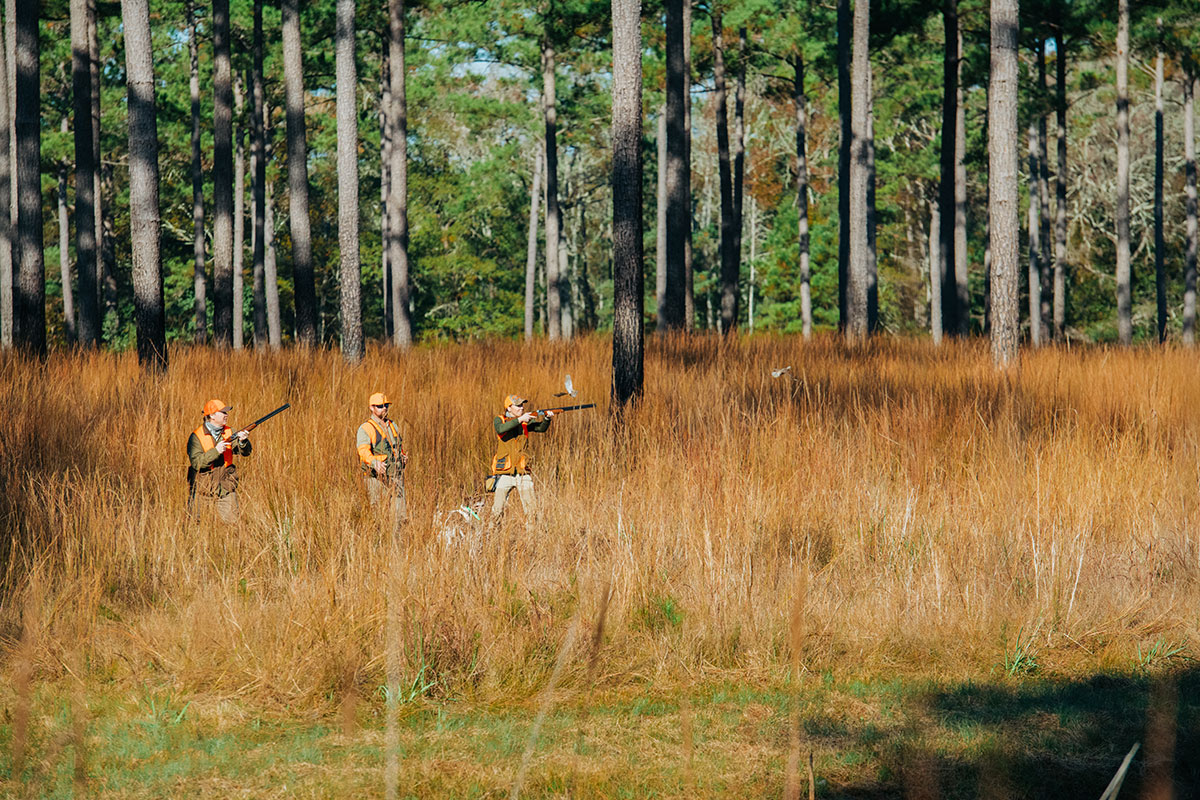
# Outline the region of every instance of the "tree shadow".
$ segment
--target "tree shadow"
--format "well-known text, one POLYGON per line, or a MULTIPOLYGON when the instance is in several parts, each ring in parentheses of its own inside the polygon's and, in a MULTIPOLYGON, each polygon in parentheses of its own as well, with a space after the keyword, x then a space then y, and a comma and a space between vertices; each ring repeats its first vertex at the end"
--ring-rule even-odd
POLYGON ((916 798, 1099 798, 1135 742, 1140 745, 1125 776, 1120 798, 1200 797, 1200 667, 1155 676, 1102 674, 1084 679, 984 684, 968 683, 919 691, 905 699, 898 727, 883 736, 871 723, 849 730, 824 729, 816 719, 806 726, 808 738, 836 748, 848 745, 870 754, 878 765, 876 776, 830 787, 825 796, 855 798, 911 797, 916 798))

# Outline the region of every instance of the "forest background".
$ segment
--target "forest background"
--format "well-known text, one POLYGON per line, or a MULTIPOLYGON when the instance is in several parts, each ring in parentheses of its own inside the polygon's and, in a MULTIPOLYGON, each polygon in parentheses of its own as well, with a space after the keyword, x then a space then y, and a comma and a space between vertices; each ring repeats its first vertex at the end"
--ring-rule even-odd
MULTIPOLYGON (((541 215, 548 202, 537 154, 545 149, 545 44, 553 46, 562 311, 547 308, 546 258, 537 258, 535 328, 546 333, 548 312, 562 313, 562 334, 611 327, 613 302, 609 125, 611 74, 608 4, 571 0, 533 9, 517 3, 417 3, 406 11, 408 250, 413 334, 425 340, 518 335, 522 329, 531 192, 538 189, 541 215)), ((836 21, 833 8, 801 0, 778 3, 744 0, 692 13, 690 86, 692 255, 696 329, 721 328, 721 224, 738 211, 737 325, 745 330, 802 331, 800 237, 797 232, 796 63, 805 99, 812 321, 817 331, 839 325, 839 116, 836 21), (723 212, 715 111, 722 104, 729 115, 736 204, 723 212), (718 84, 710 9, 723 15, 723 71, 718 84)), ((1115 6, 1081 1, 1022 4, 1021 135, 1041 136, 1041 229, 1042 294, 1049 294, 1050 261, 1065 267, 1061 339, 1117 340, 1115 6), (1052 256, 1054 185, 1061 171, 1065 182, 1064 250, 1052 256), (1063 165, 1053 109, 1060 79, 1067 109, 1063 165)), ((933 325, 939 293, 929 280, 942 144, 945 35, 941 3, 888 1, 871 10, 874 147, 874 227, 878 269, 878 329, 910 335, 933 325)), ((1164 330, 1178 337, 1187 287, 1186 172, 1184 88, 1195 79, 1196 8, 1138 3, 1132 11, 1131 169, 1132 327, 1136 339, 1155 337, 1157 283, 1166 297, 1164 330), (1163 243, 1155 249, 1155 55, 1164 52, 1163 243), (1165 266, 1156 280, 1156 253, 1165 266)), ((213 324, 213 66, 211 9, 154 1, 151 6, 157 98, 166 337, 172 341, 203 340, 213 324), (189 18, 196 22, 200 163, 190 157, 189 18), (192 185, 198 166, 206 215, 200 228, 206 247, 203 283, 196 283, 192 185)), ((306 3, 300 15, 317 340, 333 344, 340 336, 334 46, 335 6, 331 3, 306 3)), ((63 287, 75 281, 75 238, 61 235, 74 203, 69 15, 66 4, 49 2, 41 14, 41 158, 48 328, 51 342, 68 343, 76 334, 63 287)), ((123 39, 118 5, 97 5, 99 36, 103 338, 116 349, 134 340, 123 39)), ((392 334, 384 284, 381 111, 386 103, 386 8, 361 5, 357 10, 356 92, 364 336, 377 339, 392 334)), ((959 210, 969 266, 967 331, 987 327, 987 8, 969 0, 956 9, 962 37, 965 202, 959 210)), ((285 101, 278 8, 264 7, 264 91, 270 231, 264 259, 276 262, 281 337, 295 334, 294 263, 287 200, 285 101)), ((663 111, 665 59, 661 10, 650 4, 644 12, 645 242, 649 254, 661 240, 653 198, 661 193, 655 144, 663 111)), ((239 164, 249 153, 252 6, 235 1, 231 13, 232 64, 239 97, 233 123, 239 164)), ((252 340, 266 309, 249 219, 236 227, 238 345, 252 340)), ((242 214, 252 214, 253 164, 244 171, 242 214)), ((655 321, 655 282, 645 281, 647 323, 655 321)), ((1028 337, 1028 280, 1023 275, 1021 308, 1028 337)), ((546 224, 535 223, 539 252, 545 253, 546 224)), ((1023 224, 1022 252, 1028 252, 1029 227, 1023 224)))

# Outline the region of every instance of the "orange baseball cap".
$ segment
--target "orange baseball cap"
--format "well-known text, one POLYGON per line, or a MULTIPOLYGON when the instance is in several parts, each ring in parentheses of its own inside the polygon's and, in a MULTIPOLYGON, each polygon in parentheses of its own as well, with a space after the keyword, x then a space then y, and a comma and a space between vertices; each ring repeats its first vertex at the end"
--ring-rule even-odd
POLYGON ((388 398, 383 392, 374 392, 369 398, 369 405, 376 406, 391 404, 388 398))
POLYGON ((505 410, 506 409, 511 406, 517 405, 518 406, 523 406, 528 400, 519 394, 510 394, 505 396, 504 403, 505 410))
POLYGON ((232 410, 232 406, 226 405, 221 399, 211 399, 204 404, 203 411, 203 416, 209 416, 218 412, 228 412, 232 410))

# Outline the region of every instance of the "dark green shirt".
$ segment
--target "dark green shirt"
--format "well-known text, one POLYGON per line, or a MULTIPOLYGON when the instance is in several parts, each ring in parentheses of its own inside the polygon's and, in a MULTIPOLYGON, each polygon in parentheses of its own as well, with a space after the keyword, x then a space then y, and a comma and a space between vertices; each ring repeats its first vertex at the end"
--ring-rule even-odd
MULTIPOLYGON (((506 440, 512 432, 522 433, 522 425, 519 418, 506 418, 498 416, 494 418, 494 425, 495 433, 506 440)), ((547 431, 551 423, 551 419, 547 417, 542 417, 539 421, 528 423, 528 430, 534 432, 543 433, 547 431)))

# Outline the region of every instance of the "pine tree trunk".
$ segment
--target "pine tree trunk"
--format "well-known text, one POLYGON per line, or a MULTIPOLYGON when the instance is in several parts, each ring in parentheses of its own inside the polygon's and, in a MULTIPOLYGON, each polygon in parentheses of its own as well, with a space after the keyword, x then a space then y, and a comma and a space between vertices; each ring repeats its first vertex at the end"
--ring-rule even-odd
POLYGON ((991 231, 990 210, 990 186, 985 192, 985 207, 989 209, 989 213, 984 216, 984 253, 983 274, 984 278, 983 297, 983 332, 990 337, 992 330, 992 293, 991 289, 992 271, 991 231))
MULTIPOLYGON (((255 190, 254 177, 256 170, 256 158, 254 152, 253 113, 251 109, 249 122, 250 130, 250 152, 248 173, 250 201, 249 250, 251 257, 251 299, 252 303, 251 318, 250 342, 251 346, 257 346, 257 329, 253 326, 257 325, 258 301, 259 293, 263 287, 261 281, 262 276, 255 273, 253 259, 255 249, 257 245, 257 234, 254 223, 255 206, 254 195, 255 190)), ((250 71, 246 70, 244 77, 246 85, 251 85, 250 71)))
POLYGON ((644 280, 642 214, 642 117, 641 0, 612 0, 613 42, 612 134, 613 250, 614 296, 612 405, 619 410, 642 395, 644 342, 643 319, 643 286, 644 280))
POLYGON ((405 0, 389 0, 391 105, 389 114, 391 151, 389 211, 389 262, 392 274, 392 297, 395 344, 402 348, 409 348, 413 341, 412 323, 409 305, 410 289, 408 251, 407 189, 407 124, 405 50, 405 0))
POLYGON ((212 9, 214 113, 213 197, 214 201, 213 241, 213 341, 219 348, 233 345, 233 180, 234 175, 232 129, 233 103, 230 40, 229 0, 213 0, 212 9))
POLYGON ((390 37, 385 31, 382 37, 380 83, 380 194, 381 282, 384 340, 390 342, 394 334, 391 266, 389 261, 390 239, 388 201, 390 194, 391 147, 389 114, 391 106, 390 51, 390 37))
POLYGON ((258 349, 263 348, 267 341, 265 302, 265 279, 263 259, 264 251, 263 240, 265 216, 261 216, 263 212, 261 199, 265 199, 265 192, 260 196, 259 164, 264 160, 258 140, 258 130, 261 123, 254 110, 254 77, 251 70, 247 70, 245 80, 251 88, 250 101, 250 166, 249 170, 250 188, 250 234, 252 313, 252 345, 258 349))
POLYGON ((311 225, 309 213, 309 197, 302 53, 299 12, 299 0, 282 0, 282 36, 286 102, 286 132, 288 155, 289 216, 292 245, 296 340, 300 345, 313 346, 317 345, 316 314, 316 301, 311 240, 311 225))
POLYGON ((731 170, 723 38, 722 14, 718 8, 710 11, 713 35, 713 62, 714 93, 720 189, 720 280, 721 286, 720 325, 722 333, 731 334, 736 329, 738 309, 738 271, 736 259, 735 211, 731 170))
POLYGON ((970 333, 970 316, 969 267, 967 243, 967 215, 968 205, 967 196, 965 106, 962 76, 963 64, 962 28, 961 19, 958 28, 958 59, 956 84, 957 90, 955 128, 954 202, 955 206, 954 223, 954 288, 956 295, 956 330, 958 335, 965 336, 970 333))
POLYGON ((838 221, 839 226, 838 275, 839 329, 845 330, 848 323, 848 309, 847 302, 850 280, 850 239, 852 234, 850 216, 850 187, 851 149, 853 145, 852 118, 852 95, 850 70, 852 38, 852 20, 850 0, 837 0, 837 41, 838 109, 840 128, 838 171, 838 221))
MULTIPOLYGON (((568 340, 573 338, 575 330, 574 308, 575 298, 575 274, 567 244, 567 235, 565 221, 565 203, 560 203, 557 216, 559 220, 558 246, 560 270, 561 316, 561 330, 562 338, 568 340)), ((565 187, 562 194, 564 198, 570 197, 565 187)))
POLYGON ((204 220, 203 173, 201 146, 199 74, 199 53, 194 5, 190 1, 187 10, 190 65, 191 135, 191 165, 193 194, 193 275, 194 297, 194 341, 198 344, 204 344, 207 339, 206 275, 206 249, 204 220))
POLYGON ((13 129, 11 112, 12 108, 8 65, 12 52, 8 44, 8 35, 0 34, 0 347, 7 349, 13 346, 13 320, 14 232, 11 216, 13 179, 11 137, 13 129))
POLYGON ((120 320, 118 314, 118 288, 116 279, 115 226, 111 210, 99 199, 106 195, 112 197, 116 196, 113 173, 113 165, 98 161, 101 165, 101 191, 98 195, 97 207, 100 214, 102 236, 97 240, 101 243, 102 267, 102 289, 104 304, 104 319, 112 319, 113 328, 120 328, 120 320))
POLYGON ((656 309, 656 330, 665 330, 665 297, 668 279, 667 270, 667 199, 666 195, 667 179, 667 130, 666 107, 665 103, 659 109, 656 127, 656 225, 655 245, 656 251, 655 287, 656 309))
POLYGON ((732 250, 740 283, 744 226, 745 141, 746 137, 745 110, 747 44, 747 34, 745 26, 739 29, 738 46, 738 67, 735 91, 734 114, 733 165, 733 236, 734 242, 732 250))
POLYGON ((566 210, 570 208, 571 168, 575 161, 568 159, 560 187, 560 201, 557 216, 559 222, 558 231, 558 246, 560 273, 561 319, 561 332, 563 338, 569 340, 573 338, 575 330, 576 274, 568 245, 568 237, 566 225, 566 210))
POLYGON ((100 55, 97 10, 97 0, 88 0, 89 53, 92 97, 91 102, 93 147, 93 163, 95 167, 94 195, 95 217, 95 240, 97 249, 96 290, 100 335, 102 340, 104 324, 109 314, 116 314, 115 282, 113 276, 115 257, 112 235, 113 224, 111 210, 105 205, 105 187, 111 187, 111 165, 103 164, 101 150, 101 134, 102 128, 100 78, 100 55))
MULTIPOLYGON (((66 162, 60 162, 57 172, 57 207, 60 279, 62 295, 64 331, 66 341, 70 346, 77 342, 77 332, 72 282, 69 245, 70 241, 68 204, 67 200, 68 166, 66 162)), ((60 131, 65 135, 68 131, 69 123, 65 114, 61 121, 60 131)))
POLYGON ((535 152, 533 176, 530 194, 530 209, 528 221, 527 253, 524 294, 524 335, 526 341, 532 341, 534 332, 536 276, 537 272, 538 211, 542 179, 542 157, 540 152, 535 152))
POLYGON ((1118 21, 1116 75, 1117 87, 1117 155, 1116 222, 1117 241, 1116 256, 1116 267, 1118 334, 1120 344, 1129 345, 1132 341, 1130 227, 1129 191, 1130 173, 1128 72, 1129 52, 1129 0, 1118 0, 1118 21))
POLYGON ((254 343, 256 348, 263 348, 269 341, 266 306, 265 250, 265 209, 266 151, 264 111, 265 99, 265 88, 263 82, 263 37, 262 0, 253 0, 252 62, 250 83, 252 95, 252 154, 253 210, 252 259, 254 315, 254 343))
POLYGON ((1038 196, 1039 176, 1038 156, 1039 152, 1038 136, 1039 132, 1035 114, 1031 115, 1027 131, 1028 140, 1029 192, 1029 200, 1027 216, 1028 240, 1028 305, 1030 324, 1030 343, 1032 347, 1038 347, 1042 344, 1041 297, 1041 265, 1040 220, 1038 196))
POLYGON ((1053 283, 1053 321, 1055 341, 1062 342, 1065 338, 1066 286, 1067 262, 1067 179, 1066 80, 1065 53, 1061 28, 1055 32, 1056 88, 1056 131, 1057 147, 1056 182, 1055 261, 1053 283))
POLYGON ((664 143, 660 150, 664 160, 659 163, 664 175, 661 181, 665 198, 665 235, 663 297, 659 314, 659 327, 665 331, 678 331, 687 329, 687 297, 688 293, 686 243, 690 236, 690 173, 685 136, 686 107, 691 103, 688 91, 690 83, 685 62, 685 43, 689 37, 685 25, 685 8, 691 0, 669 0, 666 5, 666 90, 664 124, 664 143))
POLYGON ((243 93, 241 77, 238 73, 234 79, 234 92, 235 114, 238 121, 234 157, 233 214, 232 305, 232 343, 235 350, 244 349, 244 264, 245 242, 245 169, 244 151, 245 129, 243 122, 243 93))
POLYGON ((811 279, 808 199, 808 177, 806 147, 807 119, 806 98, 804 87, 804 63, 802 55, 796 55, 793 61, 794 73, 793 96, 796 124, 797 192, 798 242, 801 288, 801 309, 803 337, 810 340, 812 333, 811 279))
MULTIPOLYGON (((1159 48, 1155 64, 1155 149, 1154 204, 1155 269, 1157 312, 1157 326, 1158 340, 1161 344, 1166 341, 1167 309, 1165 266, 1165 242, 1163 229, 1164 141, 1164 116, 1163 93, 1164 65, 1163 51, 1159 48)), ((1162 17, 1157 19, 1160 42, 1162 34, 1162 17)))
POLYGON ((758 212, 758 207, 755 197, 751 193, 750 198, 749 231, 749 268, 750 272, 747 295, 748 325, 749 332, 753 333, 754 329, 755 295, 757 275, 758 212))
MULTIPOLYGON (((546 329, 546 304, 544 290, 545 285, 544 260, 537 262, 537 275, 535 281, 535 285, 543 287, 543 293, 536 305, 536 316, 535 327, 541 329, 544 333, 546 329)), ((541 154, 544 158, 544 149, 541 154)), ((544 192, 542 199, 544 202, 544 192)))
POLYGON ((44 357, 47 351, 45 308, 45 282, 43 244, 43 214, 40 177, 40 85, 38 21, 38 3, 18 2, 16 10, 16 84, 15 113, 18 202, 18 275, 14 289, 15 323, 15 340, 26 352, 44 357))
POLYGON ((1045 110, 1045 100, 1047 91, 1045 58, 1046 42, 1039 39, 1037 55, 1038 77, 1037 91, 1038 95, 1037 115, 1038 133, 1038 195, 1040 206, 1039 224, 1040 238, 1039 272, 1040 284, 1039 289, 1041 306, 1039 310, 1040 342, 1044 345, 1051 341, 1052 310, 1051 305, 1052 282, 1051 257, 1050 208, 1048 142, 1048 125, 1045 110))
MULTIPOLYGON (((914 194, 915 202, 902 205, 905 250, 904 257, 906 263, 912 265, 920 276, 923 287, 927 274, 926 243, 924 239, 927 230, 922 227, 918 216, 923 207, 919 194, 914 194)), ((928 319, 925 301, 914 302, 912 319, 919 327, 924 327, 928 319)), ((914 188, 920 191, 921 185, 917 184, 914 188)))
POLYGON ((545 132, 544 136, 546 173, 546 263, 548 338, 554 341, 562 336, 562 297, 559 237, 560 218, 558 192, 556 94, 556 53, 547 33, 542 41, 542 61, 543 81, 542 104, 545 132))
POLYGON ((938 200, 934 198, 930 202, 929 245, 929 278, 930 324, 931 340, 934 345, 940 345, 944 335, 941 298, 943 282, 941 273, 945 267, 945 261, 940 252, 943 240, 941 236, 942 217, 938 200))
POLYGON ((361 302, 361 269, 359 257, 359 212, 358 137, 356 101, 357 75, 355 61, 355 0, 336 0, 336 87, 339 249, 340 253, 341 319, 342 354, 347 363, 357 364, 364 355, 361 302))
POLYGON ((4 284, 3 309, 6 313, 3 324, 9 345, 21 345, 18 338, 19 314, 16 298, 16 284, 19 272, 18 192, 17 171, 16 104, 16 0, 5 0, 5 16, 4 35, 6 42, 6 59, 3 66, 7 74, 7 129, 11 162, 10 182, 8 187, 11 264, 10 274, 4 284))
POLYGON ((955 227, 957 183, 956 159, 957 151, 957 127, 961 50, 957 0, 943 0, 943 27, 944 31, 942 137, 940 164, 941 170, 939 206, 942 216, 939 225, 941 239, 938 250, 942 262, 938 270, 942 283, 939 294, 941 298, 943 334, 959 335, 959 317, 958 296, 955 282, 956 246, 955 227))
POLYGON ((695 330, 693 227, 691 168, 692 138, 692 105, 690 92, 692 84, 691 50, 692 14, 692 0, 683 0, 682 13, 683 63, 682 67, 684 84, 683 97, 683 162, 681 174, 684 184, 680 191, 684 204, 683 235, 684 329, 688 331, 695 330))
POLYGON ((1019 268, 1017 120, 1018 66, 1017 62, 1018 32, 1018 0, 991 0, 991 73, 988 102, 989 182, 989 228, 991 255, 991 338, 993 361, 998 368, 1005 368, 1016 363, 1018 353, 1019 320, 1018 315, 1018 272, 1019 268))
MULTIPOLYGON (((79 320, 78 338, 81 345, 92 348, 98 345, 101 333, 98 310, 95 225, 95 162, 93 158, 91 100, 91 74, 88 54, 90 25, 87 0, 70 0, 70 20, 72 55, 72 82, 74 125, 75 181, 76 267, 78 280, 79 320)), ((3 234, 0 234, 0 259, 3 259, 3 234)), ((0 228, 7 222, 0 208, 0 228)), ((0 152, 0 161, 5 161, 7 154, 0 152)), ((0 177, 0 196, 5 182, 0 177)), ((0 150, 8 142, 0 142, 0 150)), ((0 120, 4 112, 0 108, 0 120)))
POLYGON ((852 144, 849 178, 850 186, 849 198, 850 202, 849 229, 850 261, 845 336, 850 344, 863 343, 868 335, 868 260, 869 254, 867 197, 869 178, 868 164, 869 70, 869 2, 856 2, 853 15, 852 76, 852 144))
MULTIPOLYGON (((272 350, 279 350, 282 346, 282 328, 277 266, 277 252, 274 239, 275 228, 273 198, 273 185, 268 180, 265 185, 264 212, 264 273, 265 297, 268 337, 268 343, 272 350)), ((268 130, 265 161, 270 162, 273 148, 270 143, 270 124, 268 130)), ((263 118, 269 123, 270 115, 269 110, 263 118)))
POLYGON ((1192 69, 1185 69, 1183 76, 1184 104, 1184 129, 1186 217, 1185 284, 1183 319, 1183 342, 1190 347, 1195 345, 1197 252, 1198 247, 1197 202, 1197 174, 1195 144, 1194 104, 1197 79, 1192 69))
POLYGON ((867 186, 866 190, 867 248, 865 265, 866 271, 867 303, 867 326, 869 334, 876 332, 879 326, 878 315, 878 274, 877 251, 876 177, 874 126, 873 80, 871 67, 868 60, 867 72, 866 133, 866 154, 867 186))
POLYGON ((160 238, 158 150, 153 62, 148 3, 144 0, 122 0, 128 94, 130 230, 138 357, 144 367, 165 372, 167 365, 160 238))

